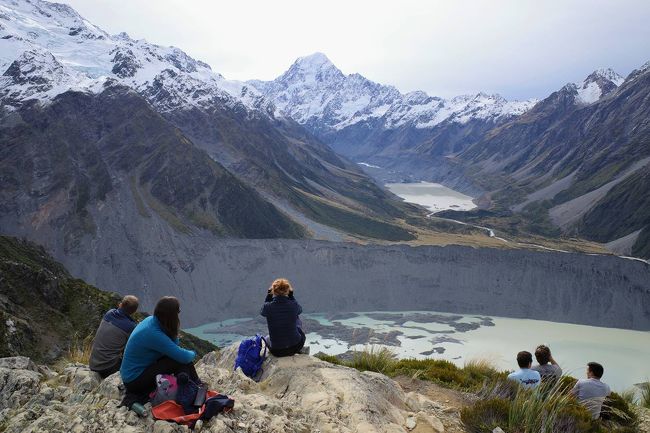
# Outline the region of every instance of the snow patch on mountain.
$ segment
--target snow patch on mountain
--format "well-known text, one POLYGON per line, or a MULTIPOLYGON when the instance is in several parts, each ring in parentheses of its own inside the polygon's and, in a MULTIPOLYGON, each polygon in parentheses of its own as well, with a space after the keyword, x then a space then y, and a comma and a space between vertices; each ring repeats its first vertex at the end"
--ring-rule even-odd
POLYGON ((55 96, 67 90, 90 90, 95 91, 95 87, 101 84, 57 61, 50 52, 35 47, 23 53, 9 65, 5 72, 0 78, 0 98, 10 106, 19 101, 36 98, 45 99, 51 99, 55 96))
POLYGON ((298 58, 286 72, 275 80, 266 82, 255 80, 249 82, 274 102, 277 110, 276 114, 290 117, 302 124, 323 123, 327 127, 338 130, 362 122, 379 121, 387 130, 409 125, 419 128, 431 128, 445 121, 464 124, 474 119, 497 120, 519 115, 531 108, 538 101, 508 101, 499 95, 489 95, 482 93, 475 95, 463 95, 447 100, 418 91, 402 94, 393 86, 381 85, 356 74, 344 75, 323 53, 316 53, 309 56, 298 58))

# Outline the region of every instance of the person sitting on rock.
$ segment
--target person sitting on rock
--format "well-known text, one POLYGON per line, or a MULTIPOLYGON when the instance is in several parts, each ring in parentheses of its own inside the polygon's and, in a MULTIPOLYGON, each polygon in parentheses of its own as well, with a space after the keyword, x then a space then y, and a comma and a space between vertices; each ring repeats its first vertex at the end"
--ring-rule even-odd
POLYGON ((596 362, 588 362, 586 371, 587 379, 578 380, 571 392, 592 414, 593 419, 599 419, 603 403, 611 391, 609 386, 601 381, 601 379, 604 373, 604 369, 602 365, 596 362))
POLYGON ((92 347, 89 363, 90 369, 98 373, 103 379, 118 371, 121 366, 123 353, 128 339, 137 324, 131 316, 137 311, 139 304, 138 298, 131 295, 127 295, 122 299, 117 308, 111 309, 104 315, 96 332, 92 347))
POLYGON ((180 328, 180 305, 178 299, 174 297, 163 297, 156 304, 153 315, 146 318, 135 328, 127 343, 120 371, 121 377, 128 392, 141 395, 147 394, 156 388, 156 374, 178 374, 184 371, 194 382, 201 383, 192 362, 196 356, 196 352, 179 347, 178 337, 180 328))
POLYGON ((542 383, 555 383, 562 375, 562 369, 553 358, 549 347, 545 345, 539 345, 535 351, 535 357, 539 365, 533 366, 531 370, 537 371, 541 377, 542 383))
POLYGON ((266 318, 268 327, 270 344, 270 353, 277 357, 289 356, 302 352, 306 337, 301 328, 301 324, 299 316, 302 312, 302 308, 295 299, 293 288, 287 279, 276 279, 268 290, 264 304, 261 309, 260 314, 266 318))
POLYGON ((517 362, 520 368, 519 370, 508 375, 508 379, 516 381, 525 388, 535 388, 540 385, 541 379, 540 373, 531 369, 532 363, 532 354, 526 351, 522 351, 517 354, 517 362))

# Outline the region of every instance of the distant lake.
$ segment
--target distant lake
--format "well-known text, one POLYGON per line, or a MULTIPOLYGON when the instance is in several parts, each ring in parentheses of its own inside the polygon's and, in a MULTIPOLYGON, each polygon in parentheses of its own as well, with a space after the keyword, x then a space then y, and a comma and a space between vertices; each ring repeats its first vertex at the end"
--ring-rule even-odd
MULTIPOLYGON (((538 344, 547 344, 552 350, 554 356, 565 372, 579 378, 583 377, 586 363, 590 361, 601 362, 605 368, 603 380, 615 390, 620 391, 631 387, 636 383, 650 380, 650 369, 647 362, 650 357, 650 332, 635 331, 533 320, 427 312, 367 312, 363 313, 309 314, 302 316, 312 354, 322 352, 335 355, 373 345, 390 347, 402 358, 433 358, 450 360, 461 367, 466 361, 477 358, 489 358, 499 369, 512 370, 516 368, 515 356, 518 351, 527 350, 532 353, 538 344)), ((245 337, 267 332, 263 318, 245 318, 207 324, 187 331, 221 346, 228 345, 245 337)))
POLYGON ((393 193, 402 198, 407 202, 422 205, 434 212, 438 212, 449 209, 463 211, 474 209, 476 206, 472 201, 472 197, 466 195, 437 183, 421 182, 416 183, 391 183, 384 185, 393 193))

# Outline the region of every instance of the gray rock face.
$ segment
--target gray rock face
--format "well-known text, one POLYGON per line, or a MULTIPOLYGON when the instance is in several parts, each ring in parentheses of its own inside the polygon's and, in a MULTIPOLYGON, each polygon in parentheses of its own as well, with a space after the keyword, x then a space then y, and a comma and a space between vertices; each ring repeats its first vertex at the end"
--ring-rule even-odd
MULTIPOLYGON (((256 316, 268 287, 274 278, 285 277, 291 280, 296 289, 296 295, 306 312, 401 310, 424 310, 520 317, 574 323, 645 330, 650 330, 650 267, 647 263, 608 256, 517 250, 479 249, 455 246, 437 247, 383 246, 315 241, 265 240, 210 240, 206 239, 202 250, 178 248, 174 257, 166 256, 165 265, 154 254, 135 257, 139 272, 127 272, 126 265, 120 273, 102 259, 106 251, 89 250, 85 257, 61 257, 72 273, 102 288, 122 292, 133 291, 140 296, 145 308, 151 308, 160 296, 173 295, 181 298, 183 327, 231 318, 256 316), (91 268, 83 263, 97 263, 91 268)), ((123 256, 124 264, 130 256, 123 256)))

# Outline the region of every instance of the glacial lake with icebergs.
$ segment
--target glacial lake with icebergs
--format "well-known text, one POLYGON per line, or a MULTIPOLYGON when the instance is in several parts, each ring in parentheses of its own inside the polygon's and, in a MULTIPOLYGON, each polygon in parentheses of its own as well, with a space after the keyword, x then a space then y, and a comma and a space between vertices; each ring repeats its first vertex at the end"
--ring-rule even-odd
MULTIPOLYGON (((432 312, 385 312, 377 312, 305 314, 301 316, 311 354, 322 352, 335 355, 362 349, 370 345, 390 347, 400 358, 432 358, 449 360, 460 366, 471 359, 489 359, 500 369, 513 371, 516 367, 515 354, 523 349, 532 352, 539 343, 548 345, 565 373, 579 378, 583 377, 586 363, 590 361, 600 362, 606 368, 603 380, 615 390, 622 391, 638 383, 650 380, 650 332, 588 326, 535 320, 476 315, 466 315, 432 312)), ((204 325, 186 330, 221 347, 258 333, 265 334, 267 329, 264 317, 234 319, 204 325)))

